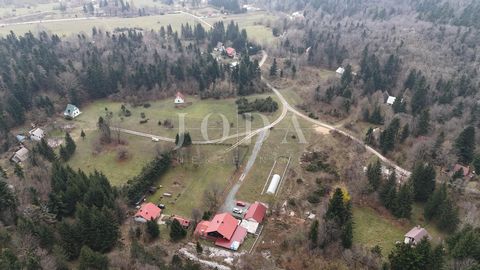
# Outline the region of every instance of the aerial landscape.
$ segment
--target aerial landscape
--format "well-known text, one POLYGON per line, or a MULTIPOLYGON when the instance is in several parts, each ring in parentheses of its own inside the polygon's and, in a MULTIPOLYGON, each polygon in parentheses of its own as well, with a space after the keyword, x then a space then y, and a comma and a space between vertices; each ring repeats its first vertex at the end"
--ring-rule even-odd
POLYGON ((0 0, 0 269, 125 269, 216 269, 220 270, 305 269, 480 270, 480 172, 480 131, 480 28, 480 0, 28 0, 0 0))

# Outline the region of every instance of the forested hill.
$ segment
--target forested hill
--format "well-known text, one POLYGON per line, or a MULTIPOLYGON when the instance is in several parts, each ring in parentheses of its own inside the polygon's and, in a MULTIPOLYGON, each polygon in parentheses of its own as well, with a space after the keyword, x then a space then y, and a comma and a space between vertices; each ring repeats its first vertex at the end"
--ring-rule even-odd
POLYGON ((262 88, 252 86, 260 83, 258 63, 250 61, 246 52, 247 44, 247 33, 232 22, 226 26, 220 21, 210 30, 204 29, 201 24, 191 25, 183 25, 180 33, 172 31, 172 26, 162 27, 157 31, 148 32, 124 29, 109 33, 93 28, 91 35, 80 34, 64 39, 42 32, 38 37, 30 33, 18 37, 14 32, 0 39, 0 68, 0 94, 3 101, 0 105, 0 130, 3 140, 1 144, 3 151, 9 147, 9 141, 5 139, 10 128, 25 123, 27 119, 33 121, 41 120, 63 110, 67 102, 79 105, 89 100, 107 97, 122 98, 133 103, 149 99, 171 97, 178 89, 187 94, 198 94, 202 97, 222 97, 229 96, 236 92, 243 96, 262 88), (233 68, 217 61, 210 53, 219 41, 233 47, 244 56, 240 64, 233 68))

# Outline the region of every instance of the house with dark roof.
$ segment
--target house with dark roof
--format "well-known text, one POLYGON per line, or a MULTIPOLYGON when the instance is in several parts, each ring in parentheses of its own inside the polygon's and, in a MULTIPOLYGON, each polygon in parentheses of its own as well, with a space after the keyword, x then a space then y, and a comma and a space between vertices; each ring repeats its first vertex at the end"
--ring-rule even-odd
POLYGON ((152 203, 146 203, 141 205, 141 206, 137 212, 134 216, 134 221, 145 223, 150 220, 156 220, 160 217, 161 213, 161 209, 154 204, 152 203))
POLYGON ((81 110, 80 112, 79 108, 72 104, 68 104, 64 112, 64 117, 67 118, 73 119, 74 118, 81 114, 81 110))
POLYGON ((413 228, 408 232, 405 235, 404 243, 406 244, 415 245, 422 241, 425 238, 429 239, 431 238, 427 231, 423 228, 417 225, 417 226, 413 228))

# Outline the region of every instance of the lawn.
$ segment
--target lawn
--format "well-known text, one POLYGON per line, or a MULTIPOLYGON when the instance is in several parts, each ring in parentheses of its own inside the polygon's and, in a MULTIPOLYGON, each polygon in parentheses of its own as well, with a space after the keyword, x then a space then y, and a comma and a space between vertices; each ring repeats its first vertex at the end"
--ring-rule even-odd
POLYGON ((86 172, 92 172, 95 170, 102 172, 107 176, 112 185, 119 186, 125 183, 129 179, 137 175, 145 165, 153 159, 159 150, 173 147, 173 144, 169 144, 160 142, 153 142, 146 138, 122 134, 120 137, 128 143, 123 146, 110 146, 106 147, 98 154, 93 154, 97 143, 98 135, 98 131, 86 131, 86 135, 85 140, 81 139, 77 139, 76 143, 77 147, 74 155, 68 163, 72 168, 81 169, 86 172), (122 161, 118 161, 117 155, 119 147, 127 150, 129 154, 129 159, 122 161))
POLYGON ((221 190, 225 190, 235 171, 235 167, 233 163, 233 153, 224 153, 226 146, 210 145, 195 145, 183 150, 186 157, 183 165, 177 165, 172 168, 157 182, 157 186, 163 186, 157 190, 158 191, 146 200, 153 202, 165 204, 166 208, 164 213, 180 215, 190 217, 192 213, 192 209, 198 209, 203 212, 203 200, 204 192, 213 186, 218 186, 221 190), (163 197, 164 192, 172 193, 172 197, 163 197))
MULTIPOLYGON (((198 140, 203 141, 206 137, 210 139, 216 139, 221 138, 224 131, 229 135, 236 134, 238 125, 239 132, 244 132, 249 124, 254 129, 267 125, 259 115, 254 115, 253 121, 245 120, 238 116, 234 98, 218 100, 210 99, 203 100, 193 97, 187 96, 187 102, 192 102, 192 104, 184 108, 175 108, 172 100, 169 99, 149 102, 150 107, 146 108, 142 106, 133 107, 127 104, 127 109, 131 111, 131 117, 120 117, 122 103, 105 100, 96 101, 81 109, 82 113, 75 121, 85 129, 94 129, 98 120, 99 116, 106 116, 105 107, 108 111, 113 113, 113 117, 110 125, 160 136, 166 136, 172 138, 179 132, 179 127, 180 115, 184 114, 185 118, 185 130, 190 132, 193 140, 198 140), (173 123, 173 128, 165 128, 164 121, 168 119, 173 123), (206 132, 202 133, 201 129, 203 120, 208 123, 206 132), (145 118, 150 120, 144 124, 140 124, 141 116, 144 112, 145 118), (227 121, 223 122, 222 114, 227 121), (157 125, 160 120, 163 125, 157 125), (205 118, 209 115, 212 115, 207 119, 205 118)), ((268 114, 264 114, 270 123, 280 115, 280 109, 276 112, 268 114)), ((257 95, 248 97, 249 99, 264 98, 271 95, 257 95)))
POLYGON ((382 254, 385 258, 395 246, 396 241, 403 241, 404 235, 410 228, 402 226, 387 218, 380 215, 372 209, 367 207, 353 207, 354 233, 354 243, 360 243, 369 248, 371 248, 377 245, 382 248, 382 254))
POLYGON ((428 232, 432 238, 432 241, 436 244, 441 243, 445 236, 436 228, 434 224, 429 224, 423 220, 423 206, 419 204, 414 204, 413 206, 412 217, 410 222, 406 224, 400 223, 388 217, 384 217, 371 208, 365 207, 353 207, 354 225, 354 241, 365 245, 370 248, 379 245, 382 249, 382 255, 387 256, 393 248, 396 241, 403 241, 405 234, 412 228, 417 225, 424 227, 428 232))

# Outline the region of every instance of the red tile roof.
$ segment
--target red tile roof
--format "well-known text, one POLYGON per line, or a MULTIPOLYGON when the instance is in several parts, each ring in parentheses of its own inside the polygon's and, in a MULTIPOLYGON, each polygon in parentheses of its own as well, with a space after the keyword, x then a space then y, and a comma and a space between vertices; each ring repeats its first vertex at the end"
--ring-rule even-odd
POLYGON ((228 55, 232 55, 235 54, 235 49, 231 47, 227 47, 229 48, 226 48, 226 52, 228 55))
POLYGON ((240 245, 241 244, 242 244, 247 234, 247 230, 244 228, 240 226, 239 225, 229 240, 222 238, 220 238, 215 241, 215 245, 229 249, 233 250, 237 250, 240 245))
POLYGON ((267 207, 262 203, 258 202, 253 203, 255 204, 250 205, 250 206, 245 215, 244 219, 251 220, 253 220, 259 223, 261 223, 263 220, 266 214, 267 207))
POLYGON ((470 173, 470 167, 468 166, 463 166, 459 164, 455 164, 453 171, 454 173, 460 170, 462 170, 463 174, 463 176, 468 176, 470 173))
POLYGON ((180 98, 184 100, 185 100, 185 96, 180 92, 177 92, 176 95, 176 97, 180 98))
POLYGON ((217 214, 210 223, 207 230, 206 229, 206 233, 209 233, 216 232, 223 236, 223 238, 230 240, 234 234, 235 230, 238 226, 238 222, 231 214, 227 213, 223 213, 221 214, 217 214))
POLYGON ((210 224, 210 221, 203 220, 199 222, 194 232, 194 235, 199 236, 206 236, 206 232, 210 224))
POLYGON ((143 218, 148 221, 149 220, 154 219, 154 220, 160 217, 161 211, 161 209, 154 204, 152 203, 147 203, 142 205, 135 215, 135 217, 139 217, 143 218))
POLYGON ((184 227, 189 227, 190 223, 190 220, 187 219, 179 216, 173 216, 173 219, 176 219, 180 224, 181 225, 184 227))

